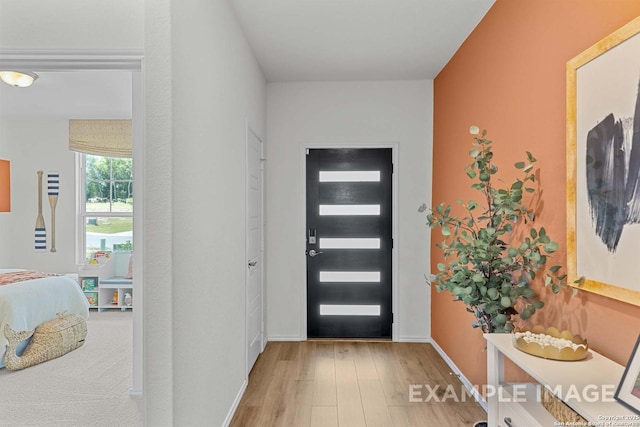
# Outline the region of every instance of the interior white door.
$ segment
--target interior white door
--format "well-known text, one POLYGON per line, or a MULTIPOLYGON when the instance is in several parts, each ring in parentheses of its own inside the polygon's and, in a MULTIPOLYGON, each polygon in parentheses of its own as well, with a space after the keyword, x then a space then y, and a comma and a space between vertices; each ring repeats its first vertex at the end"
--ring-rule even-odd
POLYGON ((263 303, 262 290, 262 274, 263 270, 262 253, 262 171, 261 164, 262 144, 258 137, 247 126, 247 156, 246 189, 247 202, 246 219, 246 234, 247 238, 246 247, 247 270, 246 281, 246 314, 247 336, 247 376, 258 357, 263 349, 262 307, 263 303))

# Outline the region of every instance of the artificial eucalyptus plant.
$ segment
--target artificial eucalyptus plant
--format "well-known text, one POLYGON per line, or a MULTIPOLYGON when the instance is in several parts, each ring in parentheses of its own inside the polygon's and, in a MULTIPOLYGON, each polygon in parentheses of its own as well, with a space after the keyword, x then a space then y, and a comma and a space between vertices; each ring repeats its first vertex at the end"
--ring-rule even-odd
MULTIPOLYGON (((453 215, 451 206, 443 203, 432 209, 428 209, 427 224, 433 229, 439 228, 444 238, 442 242, 436 245, 443 253, 445 262, 437 264, 438 272, 433 279, 438 291, 448 290, 457 300, 462 301, 476 318, 472 325, 486 333, 497 332, 509 332, 513 329, 512 316, 518 314, 523 319, 529 318, 544 305, 530 285, 538 275, 543 275, 545 286, 550 286, 555 294, 566 285, 566 274, 560 274, 561 266, 555 265, 547 268, 548 256, 556 251, 559 246, 547 233, 543 227, 534 227, 534 211, 525 204, 522 195, 529 194, 532 201, 537 192, 534 164, 537 160, 530 152, 526 152, 526 160, 515 163, 515 167, 522 175, 509 184, 495 178, 498 167, 493 161, 492 141, 485 138, 486 130, 479 135, 479 129, 473 125, 470 132, 475 135, 473 145, 469 152, 472 161, 465 168, 466 174, 472 182, 471 188, 481 193, 479 200, 457 201, 467 213, 462 216, 453 215), (521 309, 519 314, 516 305, 521 309)), ((424 204, 419 211, 424 212, 428 208, 424 204)))

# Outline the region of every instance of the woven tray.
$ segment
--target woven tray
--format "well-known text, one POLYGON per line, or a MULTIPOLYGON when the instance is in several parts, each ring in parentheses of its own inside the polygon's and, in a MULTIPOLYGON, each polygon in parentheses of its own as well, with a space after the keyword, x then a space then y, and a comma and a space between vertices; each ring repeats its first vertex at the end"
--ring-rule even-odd
POLYGON ((567 405, 550 392, 547 388, 542 387, 542 391, 541 395, 542 403, 546 410, 554 416, 557 420, 565 425, 570 422, 577 423, 574 425, 587 425, 587 421, 583 418, 567 405))

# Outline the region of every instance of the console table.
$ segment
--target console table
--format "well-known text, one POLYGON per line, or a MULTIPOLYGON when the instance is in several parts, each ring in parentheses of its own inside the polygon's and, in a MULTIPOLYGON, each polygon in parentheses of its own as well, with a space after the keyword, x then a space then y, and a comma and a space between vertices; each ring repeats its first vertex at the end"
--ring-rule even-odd
POLYGON ((544 386, 577 413, 587 420, 588 425, 605 426, 608 420, 613 420, 616 416, 618 422, 628 421, 635 425, 640 425, 639 416, 615 400, 614 395, 625 368, 590 349, 587 358, 581 361, 561 361, 545 359, 524 353, 513 346, 511 334, 484 334, 487 344, 488 425, 492 427, 548 426, 561 425, 542 405, 540 398, 540 387, 544 386), (504 357, 511 360, 539 383, 532 384, 507 384, 504 380, 504 357))

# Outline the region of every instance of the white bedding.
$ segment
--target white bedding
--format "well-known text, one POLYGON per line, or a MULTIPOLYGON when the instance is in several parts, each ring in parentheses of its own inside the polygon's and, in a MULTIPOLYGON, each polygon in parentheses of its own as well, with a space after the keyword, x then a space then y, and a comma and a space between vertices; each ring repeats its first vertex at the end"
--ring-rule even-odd
MULTIPOLYGON (((30 330, 45 322, 54 318, 60 312, 76 313, 86 319, 89 315, 89 304, 76 281, 68 276, 52 276, 44 278, 24 281, 0 286, 0 367, 4 367, 4 357, 7 345, 7 341, 4 335, 4 325, 9 324, 12 329, 16 331, 30 330)), ((0 269, 0 274, 17 271, 19 269, 0 269)))

